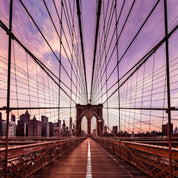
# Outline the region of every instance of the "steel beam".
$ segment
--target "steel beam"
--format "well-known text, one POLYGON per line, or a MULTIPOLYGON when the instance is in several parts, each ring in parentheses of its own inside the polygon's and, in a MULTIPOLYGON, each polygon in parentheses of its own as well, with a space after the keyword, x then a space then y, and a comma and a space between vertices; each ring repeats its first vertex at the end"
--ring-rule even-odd
POLYGON ((165 28, 165 40, 166 46, 165 44, 166 50, 165 48, 166 52, 166 70, 167 92, 167 100, 168 112, 167 110, 168 116, 168 123, 169 127, 168 131, 169 141, 169 163, 170 177, 172 177, 172 152, 171 135, 171 106, 170 89, 170 79, 169 62, 169 52, 168 35, 168 31, 167 14, 167 0, 164 0, 164 12, 165 28))
MULTIPOLYGON (((8 68, 7 85, 7 100, 6 117, 6 144, 5 159, 5 163, 4 168, 5 166, 4 177, 6 178, 7 176, 8 166, 7 168, 8 160, 8 149, 9 133, 9 118, 10 108, 9 110, 10 106, 10 90, 11 68, 11 42, 12 38, 10 34, 9 36, 8 53, 8 68)), ((10 0, 10 4, 9 17, 9 31, 11 34, 12 28, 12 22, 13 4, 13 0, 10 0)))

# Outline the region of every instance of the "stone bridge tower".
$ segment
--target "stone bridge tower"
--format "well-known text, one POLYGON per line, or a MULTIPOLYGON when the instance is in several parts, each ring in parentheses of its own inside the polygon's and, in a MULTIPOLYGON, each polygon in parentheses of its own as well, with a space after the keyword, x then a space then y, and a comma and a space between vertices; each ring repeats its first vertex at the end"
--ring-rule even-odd
POLYGON ((103 105, 102 104, 96 105, 86 104, 88 105, 83 105, 77 104, 76 107, 77 112, 76 125, 76 136, 81 136, 81 123, 84 116, 87 118, 87 124, 88 132, 88 136, 92 135, 91 134, 91 120, 93 116, 95 116, 97 120, 97 135, 102 136, 103 134, 103 125, 104 125, 102 109, 103 109, 103 105))

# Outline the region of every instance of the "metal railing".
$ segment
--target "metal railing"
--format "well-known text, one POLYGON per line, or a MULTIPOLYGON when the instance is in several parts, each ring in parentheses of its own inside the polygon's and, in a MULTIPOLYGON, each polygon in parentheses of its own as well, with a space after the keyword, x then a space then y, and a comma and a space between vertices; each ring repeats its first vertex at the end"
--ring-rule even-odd
MULTIPOLYGON (((95 142, 96 141, 107 150, 117 155, 128 162, 140 169, 152 177, 170 177, 169 160, 169 147, 163 146, 153 145, 149 144, 145 144, 137 142, 124 141, 120 141, 108 138, 95 138, 95 142)), ((172 148, 172 177, 178 177, 178 148, 172 148)))
MULTIPOLYGON (((32 144, 20 146, 17 146, 9 147, 8 152, 8 166, 7 175, 9 177, 27 177, 37 171, 51 162, 55 160, 62 155, 73 149, 82 142, 85 138, 69 138, 71 139, 67 139, 56 141, 46 141, 39 143, 32 144)), ((0 177, 3 176, 4 169, 5 153, 5 148, 0 148, 0 177)))

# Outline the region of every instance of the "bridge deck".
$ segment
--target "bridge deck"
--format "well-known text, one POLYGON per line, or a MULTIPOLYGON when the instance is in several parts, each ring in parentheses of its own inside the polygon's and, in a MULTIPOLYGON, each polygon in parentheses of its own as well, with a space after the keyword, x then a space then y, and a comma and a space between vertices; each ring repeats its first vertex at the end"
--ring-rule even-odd
POLYGON ((70 153, 67 154, 62 157, 31 176, 31 178, 36 178, 41 177, 46 178, 55 177, 89 177, 87 178, 96 177, 130 177, 147 177, 146 175, 136 168, 132 166, 124 161, 112 155, 106 151, 99 145, 94 141, 93 140, 88 138, 83 142, 75 149, 70 153))

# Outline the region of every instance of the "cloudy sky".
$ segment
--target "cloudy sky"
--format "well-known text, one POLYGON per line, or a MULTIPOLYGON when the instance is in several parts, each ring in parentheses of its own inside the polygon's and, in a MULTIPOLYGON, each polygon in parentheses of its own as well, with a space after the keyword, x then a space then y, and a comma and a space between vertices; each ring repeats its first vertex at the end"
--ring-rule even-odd
MULTIPOLYGON (((81 49, 79 34, 78 21, 76 5, 76 1, 70 0, 64 1, 62 7, 60 1, 44 0, 14 0, 13 7, 13 26, 12 31, 28 50, 31 51, 38 60, 49 69, 51 78, 47 75, 24 49, 15 41, 12 42, 11 106, 12 107, 54 107, 59 106, 59 91, 58 86, 60 69, 61 75, 60 106, 75 107, 75 103, 69 99, 69 95, 76 103, 87 104, 86 96, 81 49), (63 65, 58 64, 61 59, 63 65)), ((102 0, 99 31, 97 47, 95 71, 94 76, 94 88, 92 102, 96 104, 104 102, 104 107, 118 107, 118 92, 120 97, 120 103, 121 107, 139 107, 152 108, 156 107, 163 108, 167 108, 165 42, 160 46, 137 71, 133 72, 139 65, 135 66, 129 73, 126 72, 130 69, 148 53, 157 43, 163 39, 165 34, 164 23, 164 1, 148 0, 125 1, 121 0, 117 0, 117 5, 114 9, 115 1, 102 0), (118 91, 118 68, 119 70, 120 86, 118 91), (116 65, 119 60, 119 68, 116 65), (110 96, 110 100, 105 100, 110 96), (116 21, 118 25, 116 29, 116 21), (109 89, 107 93, 104 92, 109 89), (130 78, 125 82, 128 77, 130 78)), ((90 96, 90 92, 92 71, 97 9, 97 1, 93 0, 80 0, 81 15, 85 57, 88 93, 88 99, 90 96)), ((122 130, 132 131, 161 130, 161 124, 167 122, 167 116, 165 111, 120 110, 120 117, 122 130)), ((178 91, 177 86, 178 64, 178 33, 177 29, 169 39, 169 49, 171 88, 171 106, 178 107, 178 91)), ((5 31, 1 27, 0 32, 0 95, 0 107, 6 106, 8 42, 8 37, 5 31)), ((168 33, 178 25, 178 0, 170 0, 167 2, 168 18, 168 33)), ((119 119, 118 115, 119 111, 115 109, 108 110, 104 109, 104 116, 105 124, 111 128, 114 125, 118 125, 119 119)), ((9 21, 9 0, 0 0, 0 18, 4 24, 8 27, 9 21)), ((42 114, 47 115, 51 121, 57 121, 58 117, 58 110, 31 110, 31 115, 35 115, 39 119, 42 114)), ((70 115, 75 119, 75 109, 61 109, 59 118, 64 119, 68 122, 70 115)), ((174 126, 178 125, 177 116, 176 112, 173 112, 173 120, 174 126)), ((25 111, 21 110, 12 112, 18 116, 25 111)))

